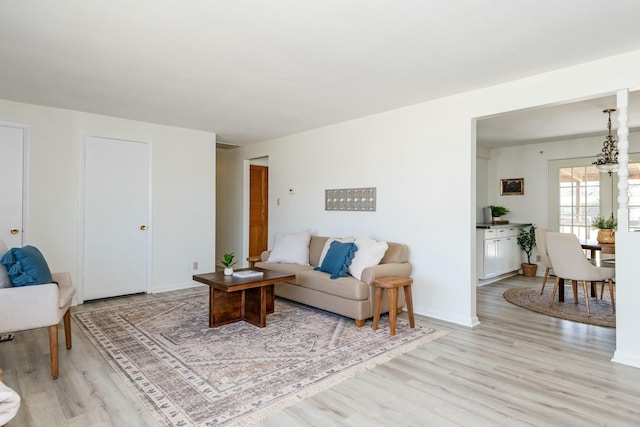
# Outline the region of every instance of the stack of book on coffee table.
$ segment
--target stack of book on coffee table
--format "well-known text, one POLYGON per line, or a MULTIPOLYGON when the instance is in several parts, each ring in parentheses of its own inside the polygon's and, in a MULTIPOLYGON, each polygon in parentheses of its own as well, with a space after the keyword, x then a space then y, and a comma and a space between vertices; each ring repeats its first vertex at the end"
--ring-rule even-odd
POLYGON ((248 278, 264 276, 262 271, 252 270, 242 270, 240 271, 235 271, 233 274, 234 277, 241 278, 248 278))

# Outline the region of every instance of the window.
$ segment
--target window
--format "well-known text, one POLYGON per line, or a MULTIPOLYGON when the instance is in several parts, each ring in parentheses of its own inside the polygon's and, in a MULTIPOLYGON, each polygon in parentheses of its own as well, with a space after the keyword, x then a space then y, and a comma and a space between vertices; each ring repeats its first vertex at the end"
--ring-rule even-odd
MULTIPOLYGON (((598 231, 591 228, 591 222, 597 215, 609 216, 613 213, 617 217, 617 174, 600 173, 592 163, 595 158, 579 158, 575 159, 554 160, 549 162, 549 226, 554 230, 576 234, 577 238, 587 240, 596 238, 598 231)), ((631 153, 630 157, 628 182, 629 186, 629 230, 640 230, 640 155, 631 153)))
POLYGON ((567 167, 559 169, 560 202, 559 211, 559 232, 572 233, 577 235, 579 239, 592 239, 592 230, 590 225, 593 219, 600 214, 600 173, 594 165, 587 166, 567 167))

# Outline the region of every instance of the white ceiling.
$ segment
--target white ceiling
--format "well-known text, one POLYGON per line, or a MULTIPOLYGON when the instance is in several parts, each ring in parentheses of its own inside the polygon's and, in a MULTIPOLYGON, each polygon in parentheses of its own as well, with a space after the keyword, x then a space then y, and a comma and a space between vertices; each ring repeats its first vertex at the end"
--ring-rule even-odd
MULTIPOLYGON (((603 140, 607 133, 607 125, 608 115, 602 111, 616 107, 616 96, 612 95, 582 101, 512 112, 489 118, 478 120, 477 127, 477 141, 479 145, 494 148, 580 137, 593 136, 602 136, 603 140)), ((628 105, 629 117, 628 125, 632 131, 640 128, 640 97, 640 91, 630 92, 628 105)), ((617 112, 613 112, 611 116, 612 120, 612 133, 615 137, 617 126, 617 112)))
MULTIPOLYGON (((478 88, 640 48, 640 0, 484 0, 395 0, 268 0, 56 0, 0 1, 0 98, 215 132, 221 140, 231 144, 245 145, 478 88)), ((603 124, 602 116, 590 123, 603 124)))

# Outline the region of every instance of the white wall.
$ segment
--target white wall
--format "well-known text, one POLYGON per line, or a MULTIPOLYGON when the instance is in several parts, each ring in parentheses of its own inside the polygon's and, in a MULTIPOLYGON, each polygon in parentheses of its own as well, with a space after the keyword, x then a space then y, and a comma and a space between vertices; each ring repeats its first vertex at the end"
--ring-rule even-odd
MULTIPOLYGON (((449 256, 461 251, 460 240, 469 242, 468 223, 471 204, 468 190, 472 172, 470 166, 475 160, 475 154, 460 152, 458 144, 470 145, 471 120, 464 127, 458 126, 453 132, 448 127, 434 128, 427 125, 429 116, 441 124, 452 118, 443 117, 439 107, 426 104, 418 108, 414 107, 324 128, 311 132, 234 150, 236 168, 241 168, 246 159, 268 155, 270 168, 269 211, 271 237, 275 232, 308 229, 319 235, 366 235, 373 238, 408 243, 414 268, 415 294, 424 296, 434 289, 436 295, 446 295, 446 287, 465 286, 471 281, 467 258, 449 256), (326 188, 377 187, 377 212, 328 212, 324 210, 324 192, 326 188), (448 277, 449 270, 464 272, 467 276, 460 282, 452 284, 448 277), (455 143, 444 143, 434 152, 428 140, 459 141, 455 143), (432 160, 434 156, 457 159, 455 164, 432 160), (425 169, 436 175, 438 179, 425 179, 425 169), (458 224, 454 227, 434 227, 432 221, 442 224, 458 224), (445 199, 454 208, 442 208, 445 199), (449 177, 451 166, 459 172, 449 177), (295 195, 288 195, 288 188, 295 188, 295 195)), ((476 324, 475 315, 470 317, 471 295, 462 292, 464 300, 443 298, 430 308, 429 299, 416 297, 416 311, 468 325, 476 324)), ((226 217, 241 218, 241 212, 226 217)), ((238 182, 238 193, 242 190, 238 182)))
POLYGON ((640 232, 616 232, 616 325, 616 349, 613 360, 622 363, 640 368, 640 341, 638 337, 638 314, 640 310, 640 287, 638 283, 640 276, 640 264, 637 259, 640 247, 640 232))
POLYGON ((215 257, 215 134, 66 110, 0 100, 0 121, 27 125, 30 131, 28 159, 29 165, 28 188, 29 215, 25 223, 27 242, 42 249, 53 271, 70 271, 74 282, 78 283, 80 156, 84 135, 90 135, 151 142, 153 146, 152 213, 152 291, 158 292, 192 285, 192 262, 198 260, 201 272, 212 271, 215 257))
MULTIPOLYGON (((495 86, 355 120, 234 150, 232 162, 235 171, 241 170, 246 159, 268 155, 270 162, 270 228, 272 232, 311 228, 315 233, 327 235, 364 234, 377 238, 408 243, 414 267, 415 310, 419 313, 466 325, 476 325, 475 298, 476 149, 474 118, 525 108, 611 93, 626 87, 640 87, 640 51, 636 51, 495 86), (378 211, 371 213, 325 212, 323 202, 324 189, 372 186, 378 187, 378 211), (296 196, 285 194, 288 187, 296 188, 296 196), (279 197, 283 203, 278 207, 274 201, 279 197)), ((227 215, 233 221, 243 221, 242 212, 231 212, 238 203, 230 203, 227 215)), ((242 198, 243 182, 233 184, 237 191, 236 197, 242 198)), ((241 235, 228 246, 245 247, 241 235)), ((632 325, 618 324, 619 330, 636 327, 637 319, 632 325)), ((640 309, 640 300, 636 300, 634 311, 640 309)))

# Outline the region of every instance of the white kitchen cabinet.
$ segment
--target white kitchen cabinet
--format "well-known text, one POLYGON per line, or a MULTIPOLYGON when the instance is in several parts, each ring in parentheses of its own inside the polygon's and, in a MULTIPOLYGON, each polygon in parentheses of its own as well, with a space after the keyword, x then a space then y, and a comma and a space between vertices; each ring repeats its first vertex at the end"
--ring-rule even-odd
POLYGON ((521 251, 517 243, 517 238, 522 227, 516 226, 506 227, 483 229, 477 229, 477 273, 478 279, 487 279, 518 270, 521 263, 521 251))

